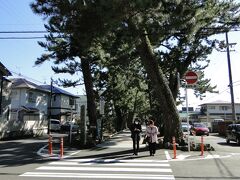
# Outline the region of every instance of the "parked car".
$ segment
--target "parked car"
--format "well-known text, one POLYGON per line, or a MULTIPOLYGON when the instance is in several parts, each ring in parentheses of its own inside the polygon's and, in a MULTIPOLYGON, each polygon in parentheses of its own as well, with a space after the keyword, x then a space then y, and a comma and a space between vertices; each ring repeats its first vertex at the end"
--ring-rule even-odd
POLYGON ((194 123, 192 127, 192 131, 195 132, 196 135, 207 135, 208 137, 209 133, 209 130, 207 126, 205 124, 201 123, 194 123))
POLYGON ((54 119, 50 119, 50 131, 60 131, 61 127, 61 123, 60 120, 54 119))
POLYGON ((191 125, 185 122, 182 122, 181 124, 181 128, 183 133, 187 133, 189 129, 190 130, 191 129, 191 125))
POLYGON ((70 131, 70 127, 72 127, 72 132, 79 132, 79 125, 76 124, 76 123, 69 121, 67 121, 61 125, 61 131, 64 132, 69 132, 70 131))
POLYGON ((209 130, 209 132, 213 132, 212 129, 212 123, 208 122, 200 122, 203 123, 209 130))
POLYGON ((214 119, 212 123, 211 122, 212 126, 212 132, 217 133, 219 132, 219 124, 225 121, 223 120, 225 119, 214 119))
POLYGON ((233 141, 236 142, 239 146, 240 144, 240 124, 232 124, 228 125, 226 132, 226 142, 229 143, 231 142, 229 141, 233 141))

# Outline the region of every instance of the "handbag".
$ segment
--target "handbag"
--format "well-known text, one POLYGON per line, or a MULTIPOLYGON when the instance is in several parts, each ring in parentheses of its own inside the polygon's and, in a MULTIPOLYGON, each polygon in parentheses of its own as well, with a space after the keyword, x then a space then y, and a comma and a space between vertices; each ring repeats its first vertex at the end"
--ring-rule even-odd
POLYGON ((146 135, 145 136, 143 140, 142 144, 146 144, 146 143, 150 142, 150 137, 146 135))

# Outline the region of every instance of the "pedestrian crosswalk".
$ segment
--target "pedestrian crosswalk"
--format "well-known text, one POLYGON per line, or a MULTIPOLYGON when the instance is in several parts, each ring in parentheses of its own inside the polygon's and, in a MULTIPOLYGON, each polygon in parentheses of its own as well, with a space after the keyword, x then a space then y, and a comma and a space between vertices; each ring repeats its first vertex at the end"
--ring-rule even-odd
POLYGON ((131 159, 127 160, 111 159, 67 159, 59 161, 51 162, 43 166, 37 168, 32 172, 27 172, 19 176, 25 177, 29 177, 56 178, 67 178, 95 180, 104 179, 130 179, 128 180, 140 179, 149 180, 147 179, 156 180, 173 180, 175 179, 169 164, 167 160, 141 160, 131 159))

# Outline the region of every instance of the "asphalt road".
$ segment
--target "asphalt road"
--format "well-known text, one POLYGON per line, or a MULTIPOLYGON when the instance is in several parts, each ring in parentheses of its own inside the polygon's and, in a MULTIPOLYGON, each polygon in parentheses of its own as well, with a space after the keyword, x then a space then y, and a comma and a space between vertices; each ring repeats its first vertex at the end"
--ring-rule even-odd
POLYGON ((27 139, 10 140, 6 141, 0 141, 0 179, 3 180, 19 179, 19 175, 28 170, 38 166, 43 163, 45 163, 49 160, 43 160, 42 157, 38 156, 36 152, 47 142, 46 139, 40 139, 31 138, 27 139))
MULTIPOLYGON (((187 157, 188 153, 179 152, 179 156, 186 157, 181 160, 169 160, 174 173, 175 179, 182 180, 192 180, 190 179, 199 180, 217 180, 240 179, 240 173, 239 169, 240 161, 240 146, 237 146, 237 144, 232 142, 230 145, 226 144, 225 138, 216 136, 216 133, 208 137, 204 135, 204 141, 210 144, 214 147, 215 151, 204 152, 204 157, 200 156, 201 153, 197 152, 192 152, 192 156, 187 157)), ((199 137, 198 138, 199 141, 199 137)))
MULTIPOLYGON (((42 158, 35 153, 47 143, 47 139, 30 139, 6 141, 0 141, 0 180, 29 180, 35 179, 39 180, 58 179, 89 179, 93 180, 108 179, 168 179, 187 180, 194 179, 199 180, 240 179, 239 163, 240 161, 240 147, 233 143, 229 145, 225 144, 225 139, 214 135, 204 137, 204 141, 211 144, 215 149, 215 151, 204 152, 204 156, 200 156, 200 152, 189 152, 177 151, 177 159, 173 159, 173 151, 165 149, 158 149, 155 157, 149 155, 146 145, 141 145, 140 155, 136 156, 132 155, 130 134, 126 131, 113 137, 111 140, 107 141, 103 144, 97 146, 96 148, 77 151, 71 155, 61 160, 42 158)), ((199 141, 199 137, 196 137, 195 141, 199 141)))

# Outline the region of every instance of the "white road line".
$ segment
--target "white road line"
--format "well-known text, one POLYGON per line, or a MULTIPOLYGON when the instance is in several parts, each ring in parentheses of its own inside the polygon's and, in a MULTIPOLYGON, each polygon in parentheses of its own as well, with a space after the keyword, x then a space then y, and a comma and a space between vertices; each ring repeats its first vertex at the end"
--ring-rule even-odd
POLYGON ((175 161, 195 161, 202 160, 200 161, 204 160, 217 159, 231 158, 230 157, 232 156, 230 155, 221 156, 219 155, 209 155, 205 157, 203 157, 199 155, 199 157, 198 158, 194 158, 182 159, 174 159, 168 160, 172 162, 175 161))
POLYGON ((68 158, 74 155, 79 153, 80 152, 82 151, 80 149, 79 151, 75 151, 67 156, 62 157, 65 158, 63 159, 68 158))
POLYGON ((203 158, 208 159, 218 158, 221 156, 219 155, 207 155, 207 156, 203 158))
POLYGON ((61 165, 70 166, 68 165, 73 166, 80 166, 93 165, 110 166, 128 166, 132 167, 130 166, 139 167, 168 167, 171 165, 164 163, 166 164, 162 163, 155 163, 151 164, 141 163, 112 163, 84 163, 64 161, 58 161, 56 162, 51 162, 50 165, 61 165))
POLYGON ((93 173, 95 174, 87 173, 62 173, 36 172, 27 172, 19 176, 32 177, 54 177, 73 178, 82 178, 87 179, 94 178, 115 179, 141 179, 148 180, 146 179, 157 180, 162 180, 160 179, 169 180, 175 180, 175 179, 173 175, 161 175, 143 174, 99 174, 93 173))
POLYGON ((172 172, 172 170, 167 168, 155 168, 157 169, 149 168, 123 168, 113 167, 115 168, 107 167, 90 167, 92 166, 86 167, 75 167, 77 166, 61 167, 45 166, 41 166, 41 167, 35 169, 40 170, 48 170, 65 171, 101 171, 118 172, 152 172, 168 172, 172 172))
POLYGON ((91 163, 92 162, 107 163, 118 163, 116 162, 123 163, 165 163, 163 162, 167 163, 169 161, 165 160, 138 160, 134 159, 130 160, 112 159, 65 159, 64 161, 78 162, 82 162, 86 163, 87 162, 91 163))
POLYGON ((191 155, 185 155, 181 154, 176 157, 178 160, 183 160, 190 156, 191 155))
POLYGON ((45 153, 40 153, 49 145, 46 145, 44 146, 37 151, 37 153, 39 156, 43 156, 44 154, 45 153))
POLYGON ((165 155, 167 160, 171 160, 172 158, 171 159, 170 155, 168 151, 164 151, 165 155))

